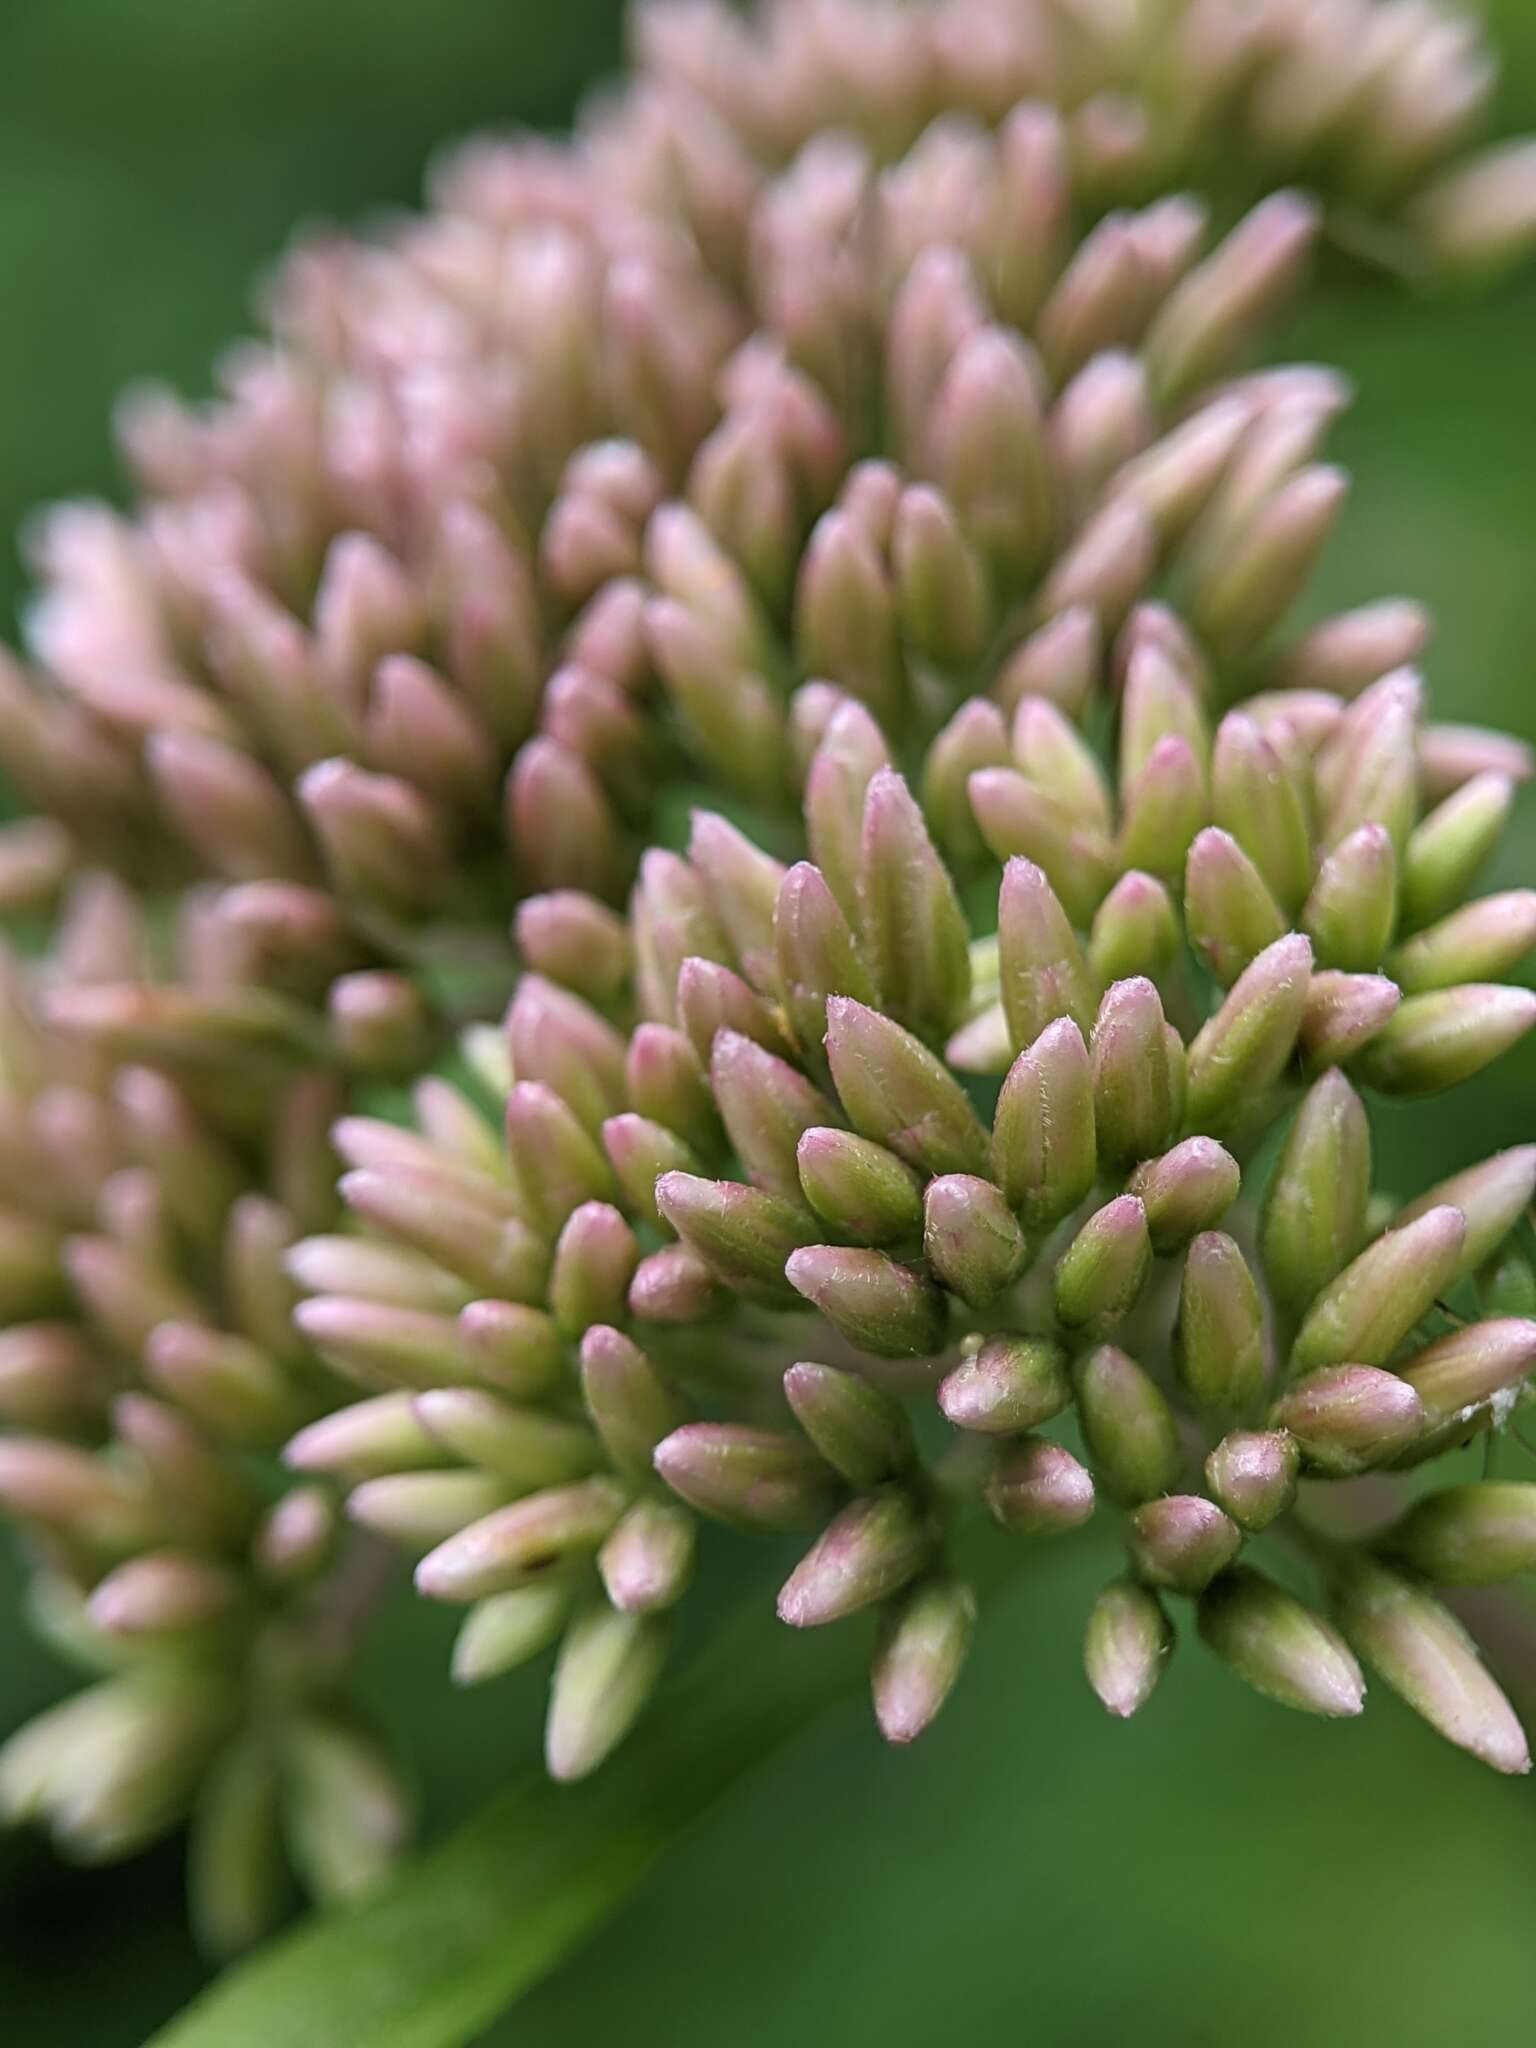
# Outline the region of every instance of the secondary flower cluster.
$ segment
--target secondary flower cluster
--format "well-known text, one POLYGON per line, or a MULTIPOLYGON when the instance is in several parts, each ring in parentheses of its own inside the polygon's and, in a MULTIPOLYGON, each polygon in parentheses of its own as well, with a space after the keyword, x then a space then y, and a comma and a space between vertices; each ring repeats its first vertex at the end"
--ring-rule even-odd
POLYGON ((1507 1151, 1404 1206, 1372 1191, 1364 1093, 1413 1098, 1469 1079, 1530 1027, 1536 996, 1506 982, 1536 939, 1536 892, 1467 899, 1531 763, 1518 741, 1424 719, 1422 610, 1395 598, 1298 630, 1290 621, 1347 487, 1320 451, 1346 387, 1316 366, 1251 368, 1320 231, 1396 266, 1479 269, 1536 239, 1536 171, 1527 147, 1455 162, 1488 72, 1464 25, 1424 5, 1175 5, 1166 24, 1099 4, 786 0, 753 22, 693 3, 641 15, 639 80, 569 147, 474 144, 443 171, 436 211, 377 242, 301 249, 271 289, 273 338, 236 354, 210 410, 143 397, 124 414, 138 509, 65 508, 40 529, 31 672, 0 672, 0 758, 42 812, 4 844, 0 903, 63 902, 47 950, 0 991, 0 1500, 35 1554, 38 1623, 100 1682, 17 1736, 0 1758, 0 1799, 84 1856, 120 1853, 194 1809, 194 1906, 212 1943, 250 1940, 282 1905, 285 1858, 324 1897, 371 1883, 405 1832, 407 1800, 347 1685, 352 1652, 393 1552, 415 1552, 421 1593, 467 1606, 454 1675, 483 1681, 558 1643, 545 1748, 558 1777, 599 1764, 647 1702, 705 1518, 816 1535, 779 1597, 797 1628, 875 1609, 874 1704, 886 1736, 910 1741, 943 1704, 972 1627, 965 1534, 978 1509, 1025 1535, 1120 1511, 1127 1563, 1089 1618, 1088 1677, 1115 1714, 1143 1703, 1172 1644, 1171 1594, 1240 1677, 1292 1706, 1358 1711, 1361 1656, 1444 1733, 1504 1770, 1525 1768, 1524 1736, 1435 1585, 1503 1576, 1536 1563, 1536 1487, 1455 1485, 1344 1543, 1312 1483, 1413 1466, 1508 1422, 1536 1358, 1536 1290, 1518 1234, 1536 1182, 1536 1147, 1507 1151), (1316 1569, 1316 1608, 1272 1574, 1275 1526, 1316 1569), (1303 177, 1214 230, 1202 200, 1303 177))

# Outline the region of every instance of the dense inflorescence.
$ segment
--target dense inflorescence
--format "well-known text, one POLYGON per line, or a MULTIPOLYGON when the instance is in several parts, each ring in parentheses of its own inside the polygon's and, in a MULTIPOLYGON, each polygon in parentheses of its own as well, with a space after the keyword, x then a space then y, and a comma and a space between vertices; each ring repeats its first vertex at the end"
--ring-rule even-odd
POLYGON ((39 527, 31 670, 0 673, 0 758, 41 813, 5 843, 0 901, 60 905, 47 948, 0 987, 0 1499, 36 1556, 35 1619, 98 1682, 18 1735, 0 1760, 0 1797, 83 1856, 122 1853, 193 1810, 194 1906, 216 1947, 252 1939, 282 1903, 284 1859, 324 1898, 372 1883, 407 1829, 398 1773, 347 1692, 350 1657, 394 1555, 414 1553, 420 1593, 466 1606, 453 1675, 485 1681, 557 1644, 545 1752, 557 1777, 592 1770, 646 1705, 706 1518, 813 1538, 778 1599, 795 1628, 874 1609, 873 1701, 888 1739, 916 1737, 958 1676, 974 1616, 966 1533, 983 1516, 1028 1537, 1119 1514, 1126 1560, 1087 1622, 1088 1679, 1112 1714, 1134 1713, 1159 1679, 1182 1596, 1212 1651, 1262 1693, 1323 1715, 1360 1710, 1363 1660, 1443 1733, 1502 1770, 1526 1769, 1525 1739, 1461 1623, 1434 1592, 1536 1564, 1536 1487, 1488 1479, 1409 1499, 1387 1476, 1509 1425, 1536 1359, 1536 1288, 1519 1237, 1536 1182, 1536 1147, 1515 1147, 1408 1201, 1373 1190, 1366 1100, 1431 1094, 1472 1077, 1530 1028, 1536 996, 1508 981, 1536 938, 1536 892, 1468 898, 1532 763, 1518 741, 1425 718, 1423 610, 1393 597, 1300 629, 1291 620, 1347 490, 1322 446, 1348 389, 1317 365, 1253 367, 1318 238, 1422 277, 1484 269, 1536 241, 1536 165, 1527 145, 1462 157, 1490 72, 1466 25, 1427 5, 787 0, 750 22, 705 3, 645 10, 634 86, 595 111, 576 146, 472 144, 443 167, 433 212, 380 240, 299 249, 268 292, 272 336, 233 355, 211 409, 140 395, 122 420, 137 509, 63 508, 39 527))

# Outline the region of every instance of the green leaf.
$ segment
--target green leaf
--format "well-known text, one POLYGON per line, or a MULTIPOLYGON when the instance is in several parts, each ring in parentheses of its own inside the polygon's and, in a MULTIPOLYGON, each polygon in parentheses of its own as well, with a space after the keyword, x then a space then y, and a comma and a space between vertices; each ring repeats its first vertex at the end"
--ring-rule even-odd
POLYGON ((638 1884, 684 1827, 737 1779, 856 1681, 867 1649, 863 1630, 827 1630, 793 1642, 756 1614, 750 1627, 731 1631, 654 1711, 614 1761, 582 1784, 559 1787, 540 1777, 509 1790, 438 1848, 413 1861, 385 1891, 357 1907, 306 1924, 230 1971, 156 2037, 148 2048, 448 2048, 473 2040, 492 2019, 581 1942, 638 1884))

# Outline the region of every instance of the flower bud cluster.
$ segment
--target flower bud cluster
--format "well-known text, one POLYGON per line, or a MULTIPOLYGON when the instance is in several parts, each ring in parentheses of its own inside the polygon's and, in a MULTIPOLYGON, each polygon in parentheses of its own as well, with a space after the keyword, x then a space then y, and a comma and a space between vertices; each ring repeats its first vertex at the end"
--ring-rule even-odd
POLYGON ((472 144, 442 168, 433 212, 377 241, 298 250, 270 291, 271 339, 231 357, 211 409, 141 396, 123 415, 137 510, 65 507, 40 528, 30 670, 0 666, 0 760, 42 813, 0 841, 0 909, 60 903, 46 957, 0 975, 0 1496, 36 1559, 38 1623, 100 1680, 0 1752, 0 1803, 86 1857, 123 1852, 192 1811, 194 1910, 215 1946, 249 1941, 280 1907, 288 1864, 323 1898, 374 1882, 403 1836, 407 1806, 388 1754, 347 1696, 347 1666, 390 1555, 410 1554, 420 1594, 464 1608, 453 1676, 483 1682, 554 1649, 545 1756, 557 1778, 595 1769, 647 1705, 709 1520, 808 1541, 778 1600, 793 1628, 874 1612, 871 1691, 888 1740, 920 1734, 959 1676, 978 1606, 969 1560, 977 1525, 1042 1536, 1116 1514, 1125 1562, 1087 1621, 1088 1678, 1117 1716, 1150 1696, 1188 1600, 1201 1638, 1260 1692, 1326 1715, 1360 1709, 1360 1657, 1444 1733, 1503 1769, 1524 1768, 1524 1738, 1436 1587, 1484 1582, 1536 1563, 1536 1489, 1502 1479, 1432 1493, 1364 1545, 1324 1542, 1320 1499, 1509 1426, 1536 1360, 1536 1293, 1525 1235, 1536 1149, 1517 1146, 1404 1204, 1372 1191, 1366 1098, 1418 1098, 1477 1075, 1529 1029, 1536 892, 1471 895, 1532 761, 1518 740, 1425 718, 1423 610, 1388 598, 1299 629, 1292 618, 1348 487, 1322 446, 1348 389, 1323 367, 1253 367, 1320 234, 1421 273, 1483 269, 1536 237, 1529 146, 1461 159, 1488 77, 1479 45, 1433 6, 1178 0, 1165 24, 1077 0, 781 0, 752 19, 694 0, 641 11, 638 80, 569 146, 472 144), (1280 1533, 1323 1560, 1315 1609, 1269 1571, 1280 1533))

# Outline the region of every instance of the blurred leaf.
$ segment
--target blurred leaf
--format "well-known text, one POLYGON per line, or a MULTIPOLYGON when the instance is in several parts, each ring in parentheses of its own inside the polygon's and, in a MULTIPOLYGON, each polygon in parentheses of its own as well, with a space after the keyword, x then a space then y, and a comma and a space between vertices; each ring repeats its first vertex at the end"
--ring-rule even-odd
POLYGON ((457 2048, 547 1972, 618 1906, 695 1816, 850 1685, 861 1667, 862 1631, 820 1631, 786 1648, 783 1632, 756 1614, 711 1650, 609 1766, 575 1787, 533 1778, 499 1797, 436 1851, 413 1862, 385 1892, 358 1908, 308 1924, 232 1971, 159 2035, 156 2048, 457 2048))

